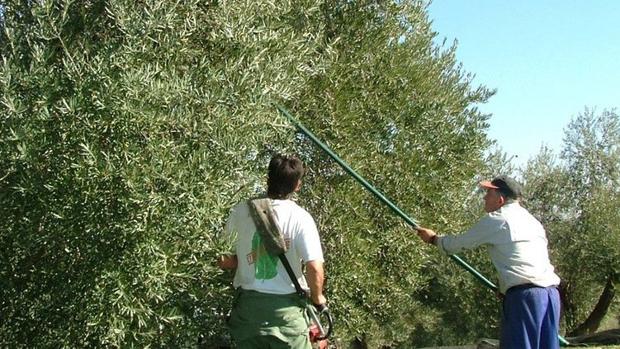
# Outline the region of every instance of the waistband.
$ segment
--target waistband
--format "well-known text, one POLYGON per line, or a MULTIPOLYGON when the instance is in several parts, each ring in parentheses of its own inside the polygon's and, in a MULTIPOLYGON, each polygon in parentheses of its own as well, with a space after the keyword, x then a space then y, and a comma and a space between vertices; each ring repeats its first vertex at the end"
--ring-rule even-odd
POLYGON ((525 283, 527 284, 522 284, 513 286, 509 288, 506 292, 510 291, 527 289, 532 288, 558 288, 558 285, 553 285, 546 287, 541 286, 531 283, 525 283))

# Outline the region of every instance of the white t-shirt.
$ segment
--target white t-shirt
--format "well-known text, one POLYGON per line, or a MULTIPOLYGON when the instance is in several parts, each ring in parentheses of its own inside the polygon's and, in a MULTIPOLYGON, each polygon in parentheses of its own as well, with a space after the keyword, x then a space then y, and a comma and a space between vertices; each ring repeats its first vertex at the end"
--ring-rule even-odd
MULTIPOLYGON (((271 256, 266 252, 249 211, 248 203, 244 201, 236 205, 232 210, 225 227, 225 233, 230 237, 235 239, 235 247, 238 263, 233 283, 235 288, 240 287, 244 289, 273 294, 289 294, 295 292, 295 288, 288 274, 277 256, 271 256)), ((302 273, 302 263, 313 261, 323 261, 323 254, 316 225, 310 214, 291 200, 271 200, 274 212, 288 248, 285 254, 302 288, 308 289, 307 283, 302 273)))
POLYGON ((489 213, 470 229, 461 235, 441 236, 437 238, 436 245, 446 253, 451 254, 457 253, 464 249, 470 249, 482 245, 486 245, 491 259, 499 275, 499 286, 500 292, 505 293, 509 287, 531 283, 542 287, 546 287, 559 284, 560 279, 555 273, 548 256, 546 233, 541 223, 517 202, 510 202, 494 212, 489 213))

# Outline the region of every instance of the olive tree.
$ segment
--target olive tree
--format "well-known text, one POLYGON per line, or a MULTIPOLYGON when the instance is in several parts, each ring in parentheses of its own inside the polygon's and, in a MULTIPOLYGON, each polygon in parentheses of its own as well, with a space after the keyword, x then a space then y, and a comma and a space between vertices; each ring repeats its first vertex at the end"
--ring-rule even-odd
POLYGON ((524 174, 533 210, 546 227, 549 233, 553 260, 562 279, 561 288, 565 323, 569 336, 593 332, 598 328, 603 318, 614 301, 614 288, 617 283, 620 258, 620 232, 618 228, 620 191, 620 119, 613 109, 598 113, 587 108, 583 113, 574 118, 565 130, 564 147, 559 158, 548 149, 544 150, 534 159, 529 162, 524 174))
POLYGON ((455 57, 455 46, 436 45, 424 2, 279 1, 275 2, 126 0, 50 1, 1 1, 3 31, 0 38, 0 310, 0 343, 6 346, 68 347, 95 346, 124 347, 211 347, 226 342, 225 315, 231 304, 230 276, 218 270, 212 262, 223 247, 216 238, 231 206, 263 189, 266 163, 274 151, 300 152, 310 169, 299 202, 309 209, 319 223, 327 258, 327 296, 338 321, 337 338, 345 345, 354 340, 373 347, 440 342, 447 322, 461 339, 473 335, 471 327, 460 331, 452 318, 454 303, 444 303, 432 296, 444 270, 435 268, 440 257, 419 244, 409 229, 294 130, 271 104, 281 102, 389 197, 422 222, 438 222, 450 230, 461 227, 468 217, 454 203, 466 198, 488 142, 485 134, 487 117, 475 108, 493 93, 484 87, 475 87, 455 57))
POLYGON ((289 129, 278 122, 270 100, 296 98, 309 78, 325 67, 324 62, 329 55, 329 42, 322 40, 319 3, 307 2, 292 4, 185 1, 177 3, 162 1, 92 1, 3 2, 5 25, 2 42, 0 121, 0 281, 1 343, 43 347, 108 346, 190 346, 217 341, 225 335, 223 316, 229 307, 228 282, 212 263, 218 250, 215 238, 231 205, 262 184, 264 160, 273 149, 286 148, 291 143, 289 129))
MULTIPOLYGON (((326 75, 313 78, 307 86, 304 97, 289 104, 294 114, 365 178, 411 216, 423 222, 436 222, 449 229, 463 226, 465 214, 454 204, 469 194, 473 178, 482 162, 482 156, 488 144, 484 131, 487 117, 476 109, 476 104, 484 102, 493 92, 483 87, 472 87, 471 76, 462 70, 455 57, 455 47, 435 46, 436 33, 431 30, 425 7, 419 2, 392 2, 342 3, 337 1, 326 4, 331 10, 326 20, 326 37, 339 39, 333 45, 334 61, 326 75)), ((309 149, 308 159, 313 171, 305 182, 309 188, 307 205, 317 218, 325 241, 328 273, 328 295, 343 331, 371 347, 400 343, 406 347, 470 339, 473 332, 456 326, 449 305, 428 294, 439 294, 434 279, 443 277, 437 263, 452 263, 420 243, 411 228, 314 147, 309 149), (450 338, 445 328, 456 329, 450 338)), ((451 270, 461 276, 463 270, 451 270)))

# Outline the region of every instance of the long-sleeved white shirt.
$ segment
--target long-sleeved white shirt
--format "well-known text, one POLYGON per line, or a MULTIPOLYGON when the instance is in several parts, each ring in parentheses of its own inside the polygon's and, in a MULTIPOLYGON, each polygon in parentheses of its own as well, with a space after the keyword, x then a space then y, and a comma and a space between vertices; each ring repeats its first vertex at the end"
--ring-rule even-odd
POLYGON ((466 249, 470 249, 483 245, 487 246, 490 257, 499 275, 499 286, 500 292, 505 293, 510 287, 530 283, 542 287, 546 287, 559 284, 560 279, 555 273, 548 256, 546 233, 541 223, 516 201, 507 204, 493 212, 489 213, 470 229, 461 235, 438 236, 435 243, 442 251, 448 254, 454 254, 466 249))

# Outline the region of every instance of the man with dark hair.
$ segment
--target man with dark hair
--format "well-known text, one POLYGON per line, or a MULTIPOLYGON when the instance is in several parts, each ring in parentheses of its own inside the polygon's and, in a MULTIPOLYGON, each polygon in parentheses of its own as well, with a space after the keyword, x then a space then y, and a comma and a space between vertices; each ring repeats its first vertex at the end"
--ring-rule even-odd
MULTIPOLYGON (((246 200, 233 207, 224 232, 230 237, 234 237, 235 254, 221 256, 217 264, 223 269, 236 269, 233 283, 236 293, 229 321, 231 335, 239 348, 311 348, 308 333, 309 322, 305 311, 306 299, 302 299, 296 292, 293 282, 278 257, 269 254, 250 212, 251 208, 246 200)), ((324 271, 323 266, 323 254, 316 225, 310 214, 290 199, 291 195, 300 189, 304 169, 302 161, 294 156, 274 155, 271 160, 268 169, 267 194, 285 243, 288 247, 285 255, 301 287, 309 291, 310 300, 319 307, 327 302, 323 294, 324 271), (302 261, 306 268, 306 277, 302 272, 302 261)))
POLYGON ((499 275, 499 290, 503 297, 503 312, 501 326, 500 349, 548 349, 559 348, 558 334, 560 311, 560 299, 557 287, 560 281, 548 257, 546 233, 541 223, 520 205, 521 187, 514 179, 506 176, 500 176, 490 181, 483 181, 479 185, 487 191, 484 197, 484 208, 487 213, 480 221, 465 233, 458 235, 439 236, 432 230, 421 227, 417 228, 417 233, 423 241, 435 245, 443 252, 449 254, 457 253, 464 249, 471 249, 481 245, 486 245, 491 259, 499 275))

